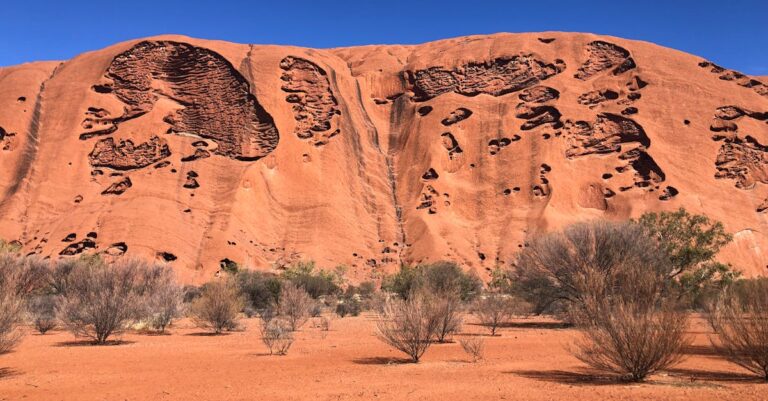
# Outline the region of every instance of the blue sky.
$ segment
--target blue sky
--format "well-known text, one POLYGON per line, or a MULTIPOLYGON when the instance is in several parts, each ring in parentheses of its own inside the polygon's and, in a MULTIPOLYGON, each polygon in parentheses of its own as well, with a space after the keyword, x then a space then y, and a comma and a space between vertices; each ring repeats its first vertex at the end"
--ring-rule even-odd
POLYGON ((368 44, 410 44, 463 35, 502 32, 558 31, 591 32, 649 41, 695 54, 748 74, 768 75, 768 0, 596 1, 480 1, 429 0, 345 1, 256 1, 180 1, 142 0, 58 1, 3 1, 0 23, 0 67, 30 61, 68 59, 81 52, 98 49, 120 41, 165 33, 177 33, 195 37, 259 44, 289 44, 312 47, 334 47, 368 44))

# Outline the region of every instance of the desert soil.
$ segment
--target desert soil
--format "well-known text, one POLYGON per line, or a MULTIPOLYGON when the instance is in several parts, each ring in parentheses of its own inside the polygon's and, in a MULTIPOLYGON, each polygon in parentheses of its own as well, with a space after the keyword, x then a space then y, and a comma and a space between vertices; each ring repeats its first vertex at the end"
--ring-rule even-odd
POLYGON ((368 314, 359 317, 335 319, 329 332, 323 332, 310 321, 297 335, 297 340, 287 356, 270 356, 260 340, 257 319, 244 319, 245 330, 219 336, 207 336, 188 321, 180 321, 167 335, 125 334, 121 345, 91 346, 75 341, 68 332, 58 331, 44 335, 28 334, 14 352, 0 356, 0 400, 305 400, 346 400, 350 399, 403 400, 672 400, 765 400, 765 384, 715 355, 708 343, 709 330, 697 317, 690 329, 695 339, 684 362, 670 371, 655 375, 645 384, 619 384, 607 378, 591 375, 567 350, 577 332, 546 319, 521 319, 504 328, 498 336, 488 337, 483 327, 468 323, 460 336, 483 335, 486 340, 486 359, 472 364, 457 342, 431 346, 420 364, 403 363, 401 354, 385 346, 374 336, 375 316, 368 314))

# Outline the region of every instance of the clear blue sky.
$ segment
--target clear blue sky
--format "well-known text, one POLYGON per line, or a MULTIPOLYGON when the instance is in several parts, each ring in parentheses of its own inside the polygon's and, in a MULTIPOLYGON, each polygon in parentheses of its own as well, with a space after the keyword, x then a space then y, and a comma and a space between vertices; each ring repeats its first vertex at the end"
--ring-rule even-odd
POLYGON ((573 1, 538 0, 516 1, 449 0, 321 1, 287 0, 257 1, 132 0, 68 1, 3 0, 0 9, 0 66, 39 60, 63 60, 85 51, 99 49, 119 41, 166 33, 176 33, 202 38, 218 39, 242 43, 273 44, 289 44, 312 47, 334 47, 367 44, 410 44, 463 35, 503 32, 558 31, 591 32, 649 41, 702 56, 726 67, 757 75, 768 75, 768 0, 573 1))

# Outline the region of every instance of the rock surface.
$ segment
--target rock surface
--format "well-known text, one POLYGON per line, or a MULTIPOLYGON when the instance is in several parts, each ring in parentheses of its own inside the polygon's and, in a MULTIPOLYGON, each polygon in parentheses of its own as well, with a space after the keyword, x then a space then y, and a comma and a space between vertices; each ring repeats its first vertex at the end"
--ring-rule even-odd
POLYGON ((352 280, 368 280, 403 263, 453 258, 481 274, 510 261, 528 236, 584 219, 637 217, 645 211, 683 208, 721 220, 736 239, 721 256, 751 277, 768 270, 768 88, 763 78, 747 76, 694 56, 648 43, 594 35, 551 32, 463 37, 412 46, 371 46, 320 50, 294 47, 246 45, 167 35, 122 43, 63 62, 40 62, 0 69, 0 238, 19 241, 27 252, 55 257, 102 251, 110 256, 137 255, 171 263, 185 282, 209 281, 224 259, 264 270, 299 259, 314 259, 322 266, 347 265, 352 280))

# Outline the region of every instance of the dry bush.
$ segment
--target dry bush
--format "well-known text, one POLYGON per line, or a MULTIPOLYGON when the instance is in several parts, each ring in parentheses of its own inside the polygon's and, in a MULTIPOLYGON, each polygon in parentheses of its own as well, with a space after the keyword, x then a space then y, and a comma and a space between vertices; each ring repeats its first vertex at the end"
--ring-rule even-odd
POLYGON ((330 317, 326 316, 320 316, 318 319, 318 325, 321 330, 326 332, 330 330, 331 326, 332 319, 330 317))
POLYGON ((270 354, 286 355, 294 340, 293 330, 290 322, 282 318, 277 318, 264 323, 262 327, 262 340, 269 350, 270 354))
POLYGON ((22 338, 23 334, 19 327, 22 320, 23 303, 19 297, 1 286, 0 287, 0 354, 6 353, 12 350, 22 338))
POLYGON ((482 337, 466 337, 459 340, 460 345, 465 352, 472 357, 472 361, 475 362, 484 359, 485 341, 482 337))
POLYGON ((285 317, 289 323, 292 331, 296 331, 307 322, 310 316, 311 309, 316 303, 303 288, 291 283, 286 283, 282 289, 280 295, 279 303, 278 307, 280 315, 285 317))
POLYGON ((730 361, 768 380, 768 279, 763 279, 738 282, 740 288, 729 289, 721 298, 709 314, 709 321, 717 335, 718 339, 711 338, 713 346, 730 361))
POLYGON ((388 301, 377 324, 377 336, 384 342, 409 356, 413 362, 418 362, 421 357, 431 344, 431 340, 437 331, 438 323, 428 299, 420 294, 410 296, 407 300, 403 301, 393 299, 388 301))
POLYGON ((573 352, 576 357, 593 368, 619 375, 623 378, 633 381, 642 381, 648 375, 676 364, 682 359, 682 351, 691 341, 686 334, 687 324, 687 317, 685 313, 675 309, 675 305, 665 304, 650 307, 642 302, 621 300, 616 302, 603 302, 602 306, 592 308, 590 321, 583 323, 583 337, 576 341, 573 352))
POLYGON ((181 315, 183 306, 183 289, 176 281, 172 268, 165 266, 156 266, 153 277, 146 292, 146 314, 149 320, 150 327, 162 333, 172 323, 173 319, 177 318, 181 315))
POLYGON ((490 293, 483 296, 476 301, 472 310, 473 314, 477 317, 480 324, 488 328, 492 336, 496 334, 498 328, 509 321, 514 316, 523 311, 523 306, 518 303, 514 298, 502 294, 494 293, 490 293))
POLYGON ((56 298, 52 295, 39 295, 31 298, 27 304, 27 313, 34 327, 40 334, 44 334, 57 326, 58 322, 56 318, 56 298))
POLYGON ((156 267, 135 259, 121 259, 110 265, 98 259, 76 262, 62 281, 64 290, 57 305, 57 314, 59 319, 75 336, 89 338, 98 344, 104 344, 110 336, 122 333, 129 324, 144 318, 146 298, 153 279, 156 275, 156 267))
POLYGON ((431 313, 433 314, 437 324, 435 336, 438 342, 443 343, 447 342, 453 334, 457 333, 460 329, 462 324, 462 307, 460 295, 459 291, 446 291, 434 295, 430 301, 431 313))
MULTIPOLYGON (((564 312, 575 307, 583 307, 590 297, 607 297, 618 286, 626 282, 627 266, 632 265, 665 277, 670 269, 670 263, 664 251, 642 226, 636 224, 595 221, 568 226, 561 232, 556 232, 533 238, 519 254, 515 262, 516 268, 511 276, 515 292, 532 305, 534 313, 564 312)), ((633 294, 626 292, 626 297, 631 298, 633 294)))
POLYGON ((223 330, 232 330, 236 328, 239 320, 239 313, 244 305, 244 301, 237 285, 231 280, 220 280, 207 283, 203 288, 200 296, 192 302, 189 311, 193 322, 199 327, 211 330, 216 334, 220 334, 223 330))
POLYGON ((22 257, 7 253, 5 254, 0 254, 0 286, 13 295, 20 297, 26 297, 32 294, 41 292, 47 286, 49 277, 49 262, 36 256, 22 257))

